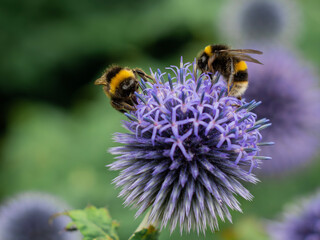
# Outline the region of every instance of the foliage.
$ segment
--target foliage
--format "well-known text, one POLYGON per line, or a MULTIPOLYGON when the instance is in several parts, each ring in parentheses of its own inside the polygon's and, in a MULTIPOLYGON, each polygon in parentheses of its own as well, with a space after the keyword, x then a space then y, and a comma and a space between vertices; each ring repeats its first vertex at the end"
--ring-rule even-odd
POLYGON ((75 228, 74 226, 81 232, 84 237, 84 240, 120 240, 117 234, 116 229, 119 225, 116 221, 112 220, 108 210, 104 208, 97 209, 97 208, 93 206, 89 206, 82 210, 72 210, 65 213, 68 216, 73 220, 67 225, 66 230, 75 228))
POLYGON ((151 225, 147 228, 145 228, 139 231, 134 233, 129 239, 130 240, 157 240, 159 236, 159 234, 158 230, 156 230, 154 226, 151 225))

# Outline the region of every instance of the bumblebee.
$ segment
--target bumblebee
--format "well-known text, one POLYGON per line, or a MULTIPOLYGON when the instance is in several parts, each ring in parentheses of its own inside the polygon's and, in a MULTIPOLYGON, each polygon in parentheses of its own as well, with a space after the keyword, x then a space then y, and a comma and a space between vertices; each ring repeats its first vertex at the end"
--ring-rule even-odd
POLYGON ((259 64, 263 64, 245 53, 254 54, 262 54, 262 52, 257 50, 249 49, 231 49, 225 45, 208 45, 200 54, 197 60, 197 67, 203 72, 211 72, 214 74, 217 72, 223 76, 227 82, 228 95, 236 97, 240 99, 246 90, 248 86, 248 75, 247 66, 246 62, 251 62, 259 64))
POLYGON ((127 111, 135 111, 135 104, 137 104, 137 101, 135 93, 139 88, 139 81, 137 76, 139 76, 146 81, 151 80, 154 82, 154 79, 150 76, 146 74, 143 70, 137 68, 133 69, 117 66, 111 66, 104 72, 100 78, 95 81, 95 85, 103 85, 103 89, 106 95, 110 98, 112 107, 119 111, 123 113, 127 111))

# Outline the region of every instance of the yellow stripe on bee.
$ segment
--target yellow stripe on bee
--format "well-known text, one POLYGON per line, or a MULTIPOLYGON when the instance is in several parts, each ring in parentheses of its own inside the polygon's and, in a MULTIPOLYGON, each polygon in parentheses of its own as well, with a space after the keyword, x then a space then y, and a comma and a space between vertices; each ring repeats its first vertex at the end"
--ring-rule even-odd
POLYGON ((212 56, 213 55, 211 46, 209 45, 207 46, 206 46, 204 51, 208 56, 212 56))
POLYGON ((247 69, 247 63, 246 65, 245 61, 241 61, 235 64, 235 72, 242 71, 248 70, 247 69))
POLYGON ((125 79, 130 78, 135 78, 135 77, 134 73, 130 70, 126 69, 122 69, 111 79, 110 86, 110 93, 113 94, 115 93, 116 89, 121 82, 125 79))

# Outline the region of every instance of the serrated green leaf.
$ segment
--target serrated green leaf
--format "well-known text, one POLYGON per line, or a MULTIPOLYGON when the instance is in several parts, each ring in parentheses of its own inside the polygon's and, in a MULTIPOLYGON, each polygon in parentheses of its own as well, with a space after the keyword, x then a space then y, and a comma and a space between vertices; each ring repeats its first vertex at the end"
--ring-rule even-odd
POLYGON ((147 228, 145 228, 138 232, 136 232, 131 236, 129 240, 158 240, 159 234, 159 233, 154 226, 151 225, 147 228))
POLYGON ((107 209, 105 208, 101 208, 97 209, 97 208, 93 206, 89 206, 82 210, 73 210, 65 213, 65 215, 69 216, 73 221, 67 225, 66 229, 71 228, 75 226, 81 233, 84 237, 83 240, 120 240, 117 234, 116 229, 119 225, 116 221, 113 221, 107 209))

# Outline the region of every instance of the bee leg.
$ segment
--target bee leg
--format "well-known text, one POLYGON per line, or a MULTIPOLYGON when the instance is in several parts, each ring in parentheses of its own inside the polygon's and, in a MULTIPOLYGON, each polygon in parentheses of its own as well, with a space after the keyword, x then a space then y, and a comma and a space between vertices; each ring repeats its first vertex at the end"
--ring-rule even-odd
POLYGON ((212 65, 215 59, 216 59, 216 55, 215 54, 209 58, 208 61, 207 67, 207 71, 211 72, 214 75, 210 76, 211 80, 211 83, 214 84, 216 79, 214 76, 216 72, 213 68, 212 65))
POLYGON ((139 104, 138 103, 136 95, 132 95, 130 98, 131 103, 135 104, 139 104))
POLYGON ((129 103, 121 102, 111 101, 111 103, 112 107, 121 112, 122 113, 123 113, 127 111, 135 111, 136 109, 136 108, 128 104, 129 103))
POLYGON ((214 61, 216 58, 216 54, 213 54, 208 60, 208 65, 207 65, 209 69, 207 70, 212 70, 212 65, 214 61))
POLYGON ((231 67, 230 71, 230 75, 227 83, 227 91, 229 97, 230 89, 231 84, 232 86, 234 75, 235 75, 233 62, 233 58, 231 56, 230 61, 230 69, 231 67))
POLYGON ((232 104, 231 106, 239 108, 241 106, 238 104, 232 104))
POLYGON ((127 111, 123 110, 123 109, 122 105, 116 102, 112 101, 111 102, 111 106, 115 109, 122 113, 125 113, 127 111))
POLYGON ((133 106, 127 103, 123 102, 122 101, 123 108, 128 111, 136 111, 136 108, 133 106))
POLYGON ((155 79, 151 76, 146 74, 144 71, 138 68, 134 69, 133 71, 140 76, 143 80, 148 81, 148 79, 152 81, 154 83, 156 83, 155 79))

